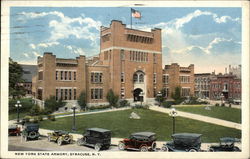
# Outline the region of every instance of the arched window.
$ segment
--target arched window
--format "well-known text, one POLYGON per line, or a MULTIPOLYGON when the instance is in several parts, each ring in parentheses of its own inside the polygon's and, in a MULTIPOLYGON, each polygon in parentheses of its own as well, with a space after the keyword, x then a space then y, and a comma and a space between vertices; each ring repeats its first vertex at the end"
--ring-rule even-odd
POLYGON ((135 73, 133 77, 133 81, 136 82, 138 82, 138 75, 135 73))
POLYGON ((144 75, 141 73, 139 76, 139 82, 144 82, 144 75))

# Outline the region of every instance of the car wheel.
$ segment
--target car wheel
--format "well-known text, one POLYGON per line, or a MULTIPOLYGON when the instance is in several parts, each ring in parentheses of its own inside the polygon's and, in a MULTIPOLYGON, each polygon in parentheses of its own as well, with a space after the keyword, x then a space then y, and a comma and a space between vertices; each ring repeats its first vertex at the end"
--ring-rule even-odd
POLYGON ((147 152, 148 150, 147 146, 142 146, 140 149, 141 152, 147 152))
POLYGON ((33 139, 36 138, 37 134, 35 131, 33 131, 28 134, 29 138, 33 139))
POLYGON ((62 144, 62 139, 60 137, 57 141, 57 143, 60 147, 62 144))
POLYGON ((119 150, 124 150, 125 148, 125 144, 123 142, 119 142, 118 146, 119 150))
POLYGON ((94 147, 96 151, 100 151, 101 147, 101 144, 98 143, 94 145, 96 146, 94 147))
POLYGON ((164 146, 160 149, 163 151, 168 152, 169 150, 170 149, 166 146, 164 146))
POLYGON ((151 147, 154 152, 156 149, 156 142, 153 142, 151 146, 151 147))
POLYGON ((197 150, 192 148, 188 150, 190 151, 188 152, 197 152, 197 150))
POLYGON ((214 152, 215 151, 214 148, 209 148, 209 152, 214 152))

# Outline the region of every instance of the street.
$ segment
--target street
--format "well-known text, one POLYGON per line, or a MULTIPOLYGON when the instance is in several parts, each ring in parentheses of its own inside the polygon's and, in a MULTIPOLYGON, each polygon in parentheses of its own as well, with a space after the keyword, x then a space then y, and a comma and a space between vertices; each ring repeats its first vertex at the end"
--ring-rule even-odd
MULTIPOLYGON (((8 138, 9 144, 9 148, 8 146, 9 151, 95 151, 94 148, 85 146, 78 146, 75 142, 72 144, 63 144, 62 146, 58 146, 56 142, 48 142, 47 137, 40 137, 39 140, 30 140, 26 142, 24 140, 23 141, 21 136, 9 136, 8 138)), ((104 151, 118 151, 118 147, 116 146, 112 146, 109 149, 104 151)))

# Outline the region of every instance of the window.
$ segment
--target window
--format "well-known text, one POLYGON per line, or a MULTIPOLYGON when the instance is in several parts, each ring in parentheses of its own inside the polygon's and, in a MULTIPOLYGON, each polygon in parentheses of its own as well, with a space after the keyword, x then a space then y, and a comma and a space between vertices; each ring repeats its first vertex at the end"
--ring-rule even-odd
POLYGON ((137 82, 138 77, 137 74, 134 74, 133 77, 133 81, 136 82, 137 82))
POLYGON ((190 88, 181 88, 181 94, 183 97, 190 96, 190 88))
POLYGON ((125 56, 123 48, 120 52, 120 56, 121 60, 125 60, 125 56))
POLYGON ((74 100, 76 100, 76 89, 74 89, 74 100))
POLYGON ((63 80, 63 71, 61 71, 60 74, 61 76, 61 80, 63 80))
POLYGON ((61 89, 61 100, 63 100, 63 89, 61 89))
POLYGON ((103 74, 99 72, 91 72, 91 82, 94 83, 102 83, 102 76, 103 74))
POLYGON ((125 97, 125 92, 124 88, 125 87, 121 88, 121 99, 124 99, 125 97))
MULTIPOLYGON (((180 83, 190 83, 190 76, 189 75, 187 76, 181 76, 179 77, 180 83)), ((203 85, 203 82, 202 83, 203 85)))
POLYGON ((153 76, 153 83, 156 83, 156 73, 154 73, 153 76))
POLYGON ((72 90, 70 88, 69 91, 69 100, 73 99, 71 98, 72 94, 72 90))
POLYGON ((164 84, 168 84, 169 79, 169 75, 163 75, 163 82, 164 84))
POLYGON ((95 89, 91 89, 91 99, 102 99, 103 97, 103 89, 99 88, 93 88, 95 89))
POLYGON ((76 72, 74 72, 74 80, 76 80, 76 72))
POLYGON ((153 61, 155 65, 157 62, 157 56, 154 52, 153 57, 153 61))
POLYGON ((67 100, 68 94, 68 90, 66 89, 64 89, 65 93, 65 98, 63 99, 67 100))
POLYGON ((121 82, 123 83, 125 81, 124 76, 124 72, 122 72, 121 75, 121 82))
POLYGON ((58 100, 58 89, 56 89, 56 100, 58 100))
POLYGON ((141 74, 139 76, 139 82, 144 82, 144 76, 145 75, 141 74))
POLYGON ((67 71, 63 72, 65 73, 65 80, 67 80, 67 71))
POLYGON ((71 71, 69 71, 69 80, 71 80, 71 71))
POLYGON ((56 71, 56 80, 58 80, 58 71, 56 71))
POLYGON ((38 74, 38 80, 43 80, 43 71, 40 71, 38 74))
POLYGON ((38 89, 37 92, 38 97, 36 97, 40 100, 44 99, 43 98, 43 94, 42 96, 43 90, 42 89, 38 89))

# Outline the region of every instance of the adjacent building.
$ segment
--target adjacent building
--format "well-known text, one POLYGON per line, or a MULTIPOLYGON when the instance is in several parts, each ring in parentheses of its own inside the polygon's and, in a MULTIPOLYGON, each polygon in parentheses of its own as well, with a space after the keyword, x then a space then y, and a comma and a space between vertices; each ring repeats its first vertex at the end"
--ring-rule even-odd
POLYGON ((166 95, 168 99, 171 99, 171 94, 174 93, 176 87, 180 87, 181 89, 181 96, 185 97, 190 96, 194 96, 194 65, 192 64, 187 67, 180 67, 177 63, 173 63, 170 65, 165 65, 165 67, 163 71, 163 85, 166 91, 166 95))
POLYGON ((208 73, 197 73, 199 74, 194 74, 195 78, 195 96, 199 98, 204 99, 210 98, 210 84, 211 78, 212 80, 215 76, 214 74, 208 73))
POLYGON ((24 88, 26 92, 25 91, 26 96, 32 96, 32 77, 36 75, 37 73, 37 66, 35 65, 27 65, 21 64, 20 66, 22 67, 23 71, 22 79, 25 81, 19 84, 22 85, 24 88))

